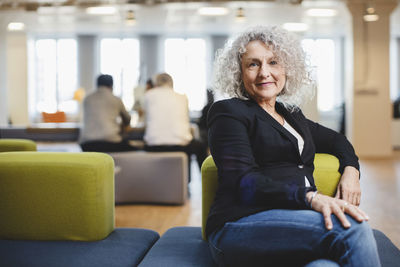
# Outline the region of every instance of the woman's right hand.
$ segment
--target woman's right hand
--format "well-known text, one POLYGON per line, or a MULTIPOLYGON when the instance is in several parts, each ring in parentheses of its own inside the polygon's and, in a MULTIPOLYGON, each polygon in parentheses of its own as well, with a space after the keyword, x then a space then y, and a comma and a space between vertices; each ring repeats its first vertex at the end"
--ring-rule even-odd
POLYGON ((335 214, 336 216, 342 224, 344 228, 348 228, 351 226, 344 213, 346 213, 353 217, 357 222, 367 221, 369 218, 367 214, 359 208, 341 199, 335 198, 318 193, 312 198, 313 192, 309 191, 306 195, 307 200, 311 205, 313 210, 317 211, 323 214, 325 222, 325 225, 328 230, 331 230, 333 225, 331 218, 331 214, 335 214))

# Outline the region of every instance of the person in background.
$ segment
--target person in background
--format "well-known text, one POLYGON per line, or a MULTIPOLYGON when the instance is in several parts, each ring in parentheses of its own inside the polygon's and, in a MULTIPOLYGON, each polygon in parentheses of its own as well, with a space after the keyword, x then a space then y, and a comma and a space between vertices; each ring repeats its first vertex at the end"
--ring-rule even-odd
POLYGON ((248 30, 238 36, 232 43, 228 43, 216 57, 214 90, 228 95, 233 98, 215 102, 209 111, 208 118, 210 150, 218 170, 218 189, 207 220, 206 231, 214 260, 221 266, 361 266, 381 266, 372 230, 367 222, 368 215, 359 208, 361 194, 358 158, 352 146, 345 136, 307 119, 300 110, 299 105, 303 99, 311 95, 308 89, 313 83, 300 41, 296 36, 278 27, 264 27, 260 26, 248 30), (313 177, 315 153, 327 153, 335 155, 339 159, 341 176, 335 198, 318 192, 313 177))
POLYGON ((145 131, 144 138, 146 151, 160 152, 163 151, 183 151, 188 155, 189 161, 192 154, 196 155, 197 161, 200 167, 207 155, 200 142, 194 139, 191 130, 189 115, 188 100, 186 96, 181 94, 176 93, 173 89, 173 81, 171 76, 166 73, 162 73, 155 76, 155 87, 145 93, 144 101, 145 123, 145 131))
POLYGON ((143 106, 144 106, 143 102, 144 100, 144 96, 146 92, 154 87, 153 81, 150 77, 146 82, 146 85, 144 89, 142 86, 139 86, 134 89, 134 97, 135 101, 133 106, 132 109, 133 110, 137 112, 139 119, 138 117, 138 122, 141 123, 144 121, 144 111, 143 106))
POLYGON ((155 86, 154 85, 151 78, 149 78, 146 82, 146 89, 145 87, 146 91, 151 89, 155 86))
POLYGON ((124 128, 129 125, 131 117, 120 98, 113 95, 113 78, 109 75, 99 75, 97 79, 97 90, 86 97, 83 103, 83 125, 80 136, 80 145, 83 151, 110 152, 137 150, 138 149, 130 145, 128 141, 122 138, 122 132, 124 128))

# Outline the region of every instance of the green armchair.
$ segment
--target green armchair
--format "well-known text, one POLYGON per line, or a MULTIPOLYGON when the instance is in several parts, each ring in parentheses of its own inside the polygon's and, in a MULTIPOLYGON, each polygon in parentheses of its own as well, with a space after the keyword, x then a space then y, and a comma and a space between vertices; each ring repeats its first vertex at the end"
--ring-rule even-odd
POLYGON ((149 250, 159 238, 159 234, 151 230, 134 228, 114 228, 114 161, 109 155, 102 153, 34 152, 5 152, 0 154, 0 266, 30 266, 84 267, 99 266, 120 267, 137 266, 149 250))
POLYGON ((22 151, 36 151, 37 147, 35 142, 27 139, 0 139, 0 152, 22 151))
MULTIPOLYGON (((328 154, 316 154, 314 162, 315 167, 314 174, 315 183, 319 191, 324 194, 332 196, 335 194, 336 188, 340 178, 340 173, 338 172, 339 166, 339 162, 336 157, 328 154)), ((208 215, 211 206, 218 186, 218 178, 217 169, 213 159, 210 155, 203 163, 201 170, 202 178, 202 236, 204 240, 207 240, 205 233, 205 228, 208 215)))

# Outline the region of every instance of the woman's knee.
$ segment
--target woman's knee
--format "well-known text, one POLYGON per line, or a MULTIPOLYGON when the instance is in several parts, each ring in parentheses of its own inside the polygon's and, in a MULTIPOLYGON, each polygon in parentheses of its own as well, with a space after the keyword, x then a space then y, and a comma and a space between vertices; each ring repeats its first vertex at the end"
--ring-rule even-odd
POLYGON ((359 222, 354 219, 350 216, 347 216, 348 219, 351 225, 351 226, 349 229, 361 235, 372 235, 372 230, 368 222, 366 221, 359 222))
POLYGON ((335 228, 339 235, 337 236, 339 240, 346 244, 346 247, 356 247, 360 246, 363 247, 375 244, 375 241, 372 230, 367 221, 359 222, 355 220, 349 216, 347 216, 349 221, 351 225, 350 228, 345 229, 343 226, 335 228))

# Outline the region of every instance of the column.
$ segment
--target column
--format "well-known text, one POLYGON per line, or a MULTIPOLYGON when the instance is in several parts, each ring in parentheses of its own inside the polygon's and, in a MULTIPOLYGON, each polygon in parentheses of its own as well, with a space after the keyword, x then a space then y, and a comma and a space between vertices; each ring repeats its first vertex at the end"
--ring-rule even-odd
POLYGON ((7 36, 6 46, 7 56, 7 61, 6 65, 7 69, 7 79, 8 109, 9 115, 13 125, 19 125, 24 126, 29 125, 28 108, 28 91, 27 48, 27 38, 26 33, 9 33, 7 36))
POLYGON ((8 109, 7 98, 7 71, 6 42, 6 25, 0 22, 0 126, 6 126, 8 123, 8 114, 7 107, 8 109))
POLYGON ((160 63, 164 61, 158 58, 160 57, 159 50, 159 39, 157 35, 142 35, 139 37, 140 45, 140 84, 144 85, 148 78, 152 77, 159 72, 165 70, 159 67, 160 63))
POLYGON ((97 46, 97 37, 93 35, 79 35, 77 39, 78 41, 78 81, 79 87, 83 88, 87 94, 95 90, 96 86, 95 85, 95 80, 99 72, 99 64, 97 46))
POLYGON ((363 17, 366 7, 363 2, 355 0, 351 1, 349 0, 347 5, 352 16, 352 37, 353 41, 351 49, 353 53, 349 53, 353 60, 353 66, 352 81, 352 89, 347 91, 346 100, 346 111, 348 134, 353 144, 358 155, 362 157, 383 157, 390 156, 392 152, 391 135, 391 125, 392 115, 390 97, 390 73, 389 69, 390 63, 389 57, 390 31, 390 15, 396 6, 397 2, 389 0, 373 1, 376 12, 379 16, 379 20, 374 22, 364 22, 363 17))

